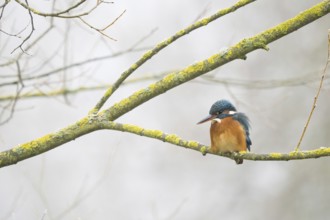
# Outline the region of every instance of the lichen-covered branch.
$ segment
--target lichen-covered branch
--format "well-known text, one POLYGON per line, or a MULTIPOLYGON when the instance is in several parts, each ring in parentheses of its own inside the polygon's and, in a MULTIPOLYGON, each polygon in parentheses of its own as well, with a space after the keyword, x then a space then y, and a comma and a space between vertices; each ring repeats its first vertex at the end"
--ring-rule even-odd
MULTIPOLYGON (((151 138, 156 139, 172 144, 193 150, 200 151, 203 155, 210 154, 215 154, 210 151, 208 146, 202 144, 196 141, 191 141, 185 140, 178 136, 179 135, 165 133, 159 130, 146 129, 136 125, 116 123, 117 122, 102 121, 102 127, 106 129, 116 130, 124 132, 128 132, 134 134, 151 138)), ((227 157, 233 159, 239 159, 259 161, 284 161, 295 160, 310 159, 330 156, 330 147, 323 147, 314 150, 302 151, 294 151, 287 153, 275 153, 261 154, 245 152, 237 153, 220 153, 215 155, 227 157)))
POLYGON ((255 1, 256 0, 240 0, 235 4, 231 7, 220 10, 216 13, 209 17, 200 20, 180 31, 175 34, 167 39, 166 39, 158 44, 152 49, 143 54, 139 60, 134 63, 131 67, 121 74, 121 75, 118 79, 113 85, 109 87, 103 96, 98 102, 94 108, 89 113, 97 113, 102 107, 109 98, 119 87, 131 74, 160 51, 178 39, 182 37, 199 28, 207 25, 211 22, 223 16, 235 11, 240 8, 246 5, 255 1))
POLYGON ((104 111, 105 116, 110 120, 114 120, 126 113, 132 110, 136 107, 149 100, 173 88, 193 79, 213 70, 227 63, 236 59, 245 59, 246 54, 258 49, 267 49, 268 44, 280 38, 289 34, 327 14, 330 12, 330 0, 326 0, 302 12, 296 16, 276 26, 247 39, 244 39, 226 50, 213 55, 206 59, 191 65, 179 71, 169 74, 159 81, 150 85, 146 88, 140 90, 116 104, 112 107, 104 111))
POLYGON ((85 134, 90 133, 96 130, 100 129, 99 124, 93 118, 89 118, 85 117, 77 122, 62 129, 56 132, 48 134, 44 136, 26 143, 17 146, 13 148, 6 151, 0 152, 0 167, 2 167, 15 164, 21 161, 34 156, 39 155, 56 147, 60 146, 65 143, 69 142, 85 134))

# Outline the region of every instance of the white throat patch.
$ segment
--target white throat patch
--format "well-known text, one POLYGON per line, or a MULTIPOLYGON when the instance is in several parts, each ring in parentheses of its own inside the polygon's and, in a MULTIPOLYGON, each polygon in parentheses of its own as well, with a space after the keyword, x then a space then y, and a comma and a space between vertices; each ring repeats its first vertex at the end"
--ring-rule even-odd
POLYGON ((217 118, 212 119, 212 123, 211 121, 212 124, 217 123, 221 123, 221 119, 217 118))

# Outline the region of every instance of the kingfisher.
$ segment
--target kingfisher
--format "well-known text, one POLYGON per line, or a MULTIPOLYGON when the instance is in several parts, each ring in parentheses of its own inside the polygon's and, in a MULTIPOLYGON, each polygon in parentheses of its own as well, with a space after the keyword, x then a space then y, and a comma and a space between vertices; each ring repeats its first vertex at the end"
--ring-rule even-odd
MULTIPOLYGON (((208 116, 196 124, 200 124, 211 120, 210 134, 211 144, 211 152, 214 153, 237 152, 246 151, 250 151, 250 147, 252 144, 251 140, 249 136, 249 131, 250 125, 248 117, 243 113, 237 112, 236 108, 227 100, 219 100, 212 105, 209 111, 209 116, 208 116)), ((243 164, 243 159, 235 159, 237 164, 243 164)))

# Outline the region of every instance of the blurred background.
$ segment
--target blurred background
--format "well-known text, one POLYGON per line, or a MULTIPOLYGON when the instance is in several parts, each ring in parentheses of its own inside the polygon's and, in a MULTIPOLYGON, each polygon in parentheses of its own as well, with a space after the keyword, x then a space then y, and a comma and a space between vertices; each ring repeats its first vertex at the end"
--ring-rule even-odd
MULTIPOLYGON (((151 139, 127 133, 106 130, 91 133, 48 152, 0 170, 0 219, 153 219, 157 220, 178 219, 328 219, 330 210, 330 158, 283 162, 257 162, 245 160, 243 165, 237 166, 233 160, 212 155, 203 156, 198 152, 189 150, 151 139)), ((13 51, 31 31, 30 13, 12 0, 6 7, 1 18, 0 49, 0 86, 1 102, 0 151, 6 150, 64 127, 85 116, 105 92, 105 88, 95 89, 112 83, 148 49, 204 16, 209 16, 222 8, 231 6, 236 1, 206 1, 202 0, 162 1, 123 1, 101 5, 82 20, 76 19, 52 18, 32 15, 35 30, 30 38, 22 46, 25 52, 19 49, 13 51), (85 22, 96 28, 104 28, 125 12, 122 16, 102 34, 89 27, 85 22), (79 92, 52 96, 51 92, 63 90, 79 92), (12 99, 27 94, 38 93, 42 97, 12 99), (10 36, 3 31, 19 36, 10 36)), ((285 153, 293 150, 297 144, 311 108, 327 58, 327 38, 330 20, 328 15, 269 45, 270 51, 257 50, 247 55, 247 60, 237 60, 155 98, 118 119, 118 122, 136 124, 143 127, 176 134, 185 139, 209 144, 209 124, 195 125, 198 121, 207 115, 211 104, 220 99, 228 99, 242 112, 246 113, 251 121, 252 152, 257 153, 280 152, 285 153)), ((107 103, 105 108, 162 77, 162 74, 183 68, 190 64, 208 57, 245 38, 249 37, 291 18, 320 1, 279 1, 266 0, 255 2, 187 35, 163 50, 135 72, 107 103)), ((329 78, 326 78, 313 117, 301 146, 302 151, 330 146, 329 94, 329 78)), ((75 3, 70 1, 49 1, 29 1, 30 6, 43 12, 60 11, 75 3)), ((94 0, 69 13, 76 14, 87 11, 95 5, 94 0)))

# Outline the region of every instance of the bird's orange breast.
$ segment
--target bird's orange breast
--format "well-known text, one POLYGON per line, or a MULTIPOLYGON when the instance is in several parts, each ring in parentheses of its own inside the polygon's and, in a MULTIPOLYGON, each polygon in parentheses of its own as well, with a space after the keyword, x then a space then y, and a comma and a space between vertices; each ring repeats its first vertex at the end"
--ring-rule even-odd
POLYGON ((245 151, 247 150, 246 141, 246 135, 244 129, 240 123, 236 120, 231 117, 226 117, 228 118, 213 120, 210 128, 211 144, 211 150, 213 153, 224 152, 234 152, 245 151))

